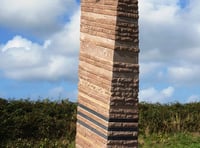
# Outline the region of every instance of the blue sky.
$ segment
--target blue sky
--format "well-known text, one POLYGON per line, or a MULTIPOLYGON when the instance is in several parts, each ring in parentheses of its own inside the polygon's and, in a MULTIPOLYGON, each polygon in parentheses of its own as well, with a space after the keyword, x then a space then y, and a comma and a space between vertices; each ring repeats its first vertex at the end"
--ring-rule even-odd
MULTIPOLYGON (((23 0, 0 0, 0 93, 0 97, 7 98, 29 98, 34 99, 49 98, 54 100, 58 98, 68 98, 73 101, 77 101, 78 66, 80 10, 80 1, 68 0, 56 0, 52 1, 46 0, 31 0, 27 1, 23 0)), ((200 67, 198 63, 200 63, 200 41, 200 26, 199 11, 200 1, 196 0, 139 0, 140 24, 140 91, 139 95, 140 101, 156 102, 165 103, 177 101, 184 103, 196 101, 200 101, 200 67)))

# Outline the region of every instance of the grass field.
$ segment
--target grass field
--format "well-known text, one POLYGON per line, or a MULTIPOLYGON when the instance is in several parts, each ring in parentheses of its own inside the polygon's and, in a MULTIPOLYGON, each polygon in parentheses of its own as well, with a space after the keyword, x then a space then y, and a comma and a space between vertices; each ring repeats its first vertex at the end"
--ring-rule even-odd
POLYGON ((145 136, 141 135, 140 137, 139 135, 139 148, 200 148, 200 134, 198 133, 190 134, 192 133, 178 133, 174 134, 170 134, 172 135, 166 134, 167 135, 161 134, 158 135, 156 134, 145 136))
MULTIPOLYGON (((173 134, 169 135, 170 134, 165 135, 161 134, 157 135, 155 134, 146 136, 142 135, 139 136, 139 148, 200 148, 200 134, 196 133, 197 134, 185 133, 175 133, 177 134, 173 134)), ((72 142, 68 141, 66 137, 61 137, 63 138, 51 140, 47 139, 42 139, 37 141, 33 140, 25 140, 19 139, 15 141, 9 141, 11 142, 7 143, 7 147, 12 148, 18 147, 21 148, 47 148, 45 147, 54 148, 58 148, 56 147, 63 148, 67 147, 70 148, 75 148, 75 143, 73 140, 72 142)))

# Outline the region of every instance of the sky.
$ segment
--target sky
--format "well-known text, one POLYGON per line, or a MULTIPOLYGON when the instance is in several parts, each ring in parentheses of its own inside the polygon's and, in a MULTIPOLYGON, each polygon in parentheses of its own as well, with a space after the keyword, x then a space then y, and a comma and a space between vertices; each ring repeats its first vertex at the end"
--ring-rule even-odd
MULTIPOLYGON (((78 68, 78 64, 80 28, 80 1, 70 0, 28 0, 0 0, 0 97, 5 98, 28 98, 36 100, 46 98, 53 100, 63 99, 68 98, 72 101, 77 101, 78 68)), ((140 58, 140 85, 139 100, 153 103, 157 102, 162 103, 166 103, 177 102, 184 103, 200 101, 200 40, 200 10, 199 12, 200 0, 139 0, 140 58)))

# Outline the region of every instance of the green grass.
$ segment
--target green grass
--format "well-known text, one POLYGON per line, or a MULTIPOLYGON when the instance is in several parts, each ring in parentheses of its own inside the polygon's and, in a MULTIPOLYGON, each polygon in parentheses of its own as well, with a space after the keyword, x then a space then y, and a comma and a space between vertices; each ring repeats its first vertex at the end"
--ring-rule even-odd
POLYGON ((141 135, 140 137, 139 135, 139 147, 142 148, 200 148, 200 135, 198 134, 180 133, 176 133, 178 134, 154 134, 146 136, 141 135))
POLYGON ((75 145, 74 141, 71 141, 73 142, 67 140, 67 137, 62 137, 58 139, 49 139, 47 138, 35 140, 36 139, 22 139, 20 138, 12 141, 8 141, 5 145, 1 145, 0 147, 11 148, 75 148, 74 144, 75 145))
MULTIPOLYGON (((174 134, 158 134, 160 135, 154 134, 146 136, 142 135, 139 136, 139 148, 200 148, 200 134, 182 133, 178 133, 174 134)), ((58 148, 56 147, 62 148, 66 148, 64 147, 71 148, 75 148, 75 142, 73 141, 69 141, 68 142, 67 137, 63 137, 59 139, 51 139, 51 140, 46 138, 44 139, 36 140, 16 139, 18 140, 8 142, 5 147, 10 148, 47 148, 45 147, 52 148, 58 148)))

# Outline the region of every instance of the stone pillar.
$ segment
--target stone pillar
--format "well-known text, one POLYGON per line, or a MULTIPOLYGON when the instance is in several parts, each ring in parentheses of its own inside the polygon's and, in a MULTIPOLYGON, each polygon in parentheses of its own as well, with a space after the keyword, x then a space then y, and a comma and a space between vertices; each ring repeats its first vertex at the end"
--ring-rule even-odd
POLYGON ((138 148, 138 90, 139 74, 138 55, 139 51, 138 30, 138 0, 81 0, 81 26, 79 76, 78 110, 77 119, 76 148, 110 148, 125 147, 138 148))

